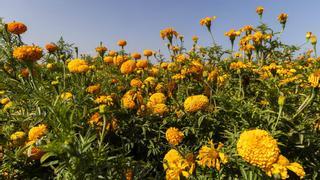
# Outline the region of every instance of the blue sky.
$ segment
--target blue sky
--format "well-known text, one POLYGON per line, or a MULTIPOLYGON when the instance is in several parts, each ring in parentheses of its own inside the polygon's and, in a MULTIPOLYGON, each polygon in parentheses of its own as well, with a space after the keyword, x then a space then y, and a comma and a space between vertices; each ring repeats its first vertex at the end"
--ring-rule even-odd
POLYGON ((23 22, 28 26, 28 30, 23 36, 23 40, 27 43, 33 43, 42 46, 49 42, 56 42, 62 35, 68 42, 75 43, 79 48, 80 52, 87 53, 93 53, 95 48, 101 40, 109 49, 119 49, 116 44, 117 40, 125 38, 128 42, 127 50, 140 52, 144 49, 149 49, 166 51, 165 42, 160 38, 159 33, 160 30, 167 27, 173 27, 179 32, 185 36, 186 46, 191 47, 191 38, 194 34, 200 37, 199 43, 203 45, 209 45, 211 41, 210 37, 205 28, 199 26, 199 20, 206 16, 218 16, 213 26, 213 30, 216 41, 220 44, 226 47, 230 47, 228 38, 222 34, 232 28, 239 28, 245 25, 258 25, 258 17, 255 12, 255 8, 260 5, 265 7, 265 11, 263 21, 275 29, 280 29, 281 27, 277 21, 277 15, 284 12, 289 14, 287 28, 281 38, 286 42, 290 44, 302 44, 305 40, 305 32, 311 31, 320 36, 320 25, 317 18, 320 17, 320 1, 316 0, 303 1, 301 0, 183 0, 81 0, 0 0, 0 15, 6 22, 14 20, 23 22))

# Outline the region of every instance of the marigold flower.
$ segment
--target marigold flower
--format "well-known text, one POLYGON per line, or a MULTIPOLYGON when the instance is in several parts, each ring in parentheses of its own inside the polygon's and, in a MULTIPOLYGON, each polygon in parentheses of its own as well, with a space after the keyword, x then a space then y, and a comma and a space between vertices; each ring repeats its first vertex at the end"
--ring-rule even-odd
POLYGON ((148 60, 146 59, 142 60, 138 60, 136 64, 137 69, 138 68, 143 68, 141 69, 146 68, 148 67, 148 60))
POLYGON ((306 40, 309 41, 312 35, 312 32, 307 32, 306 35, 306 40))
POLYGON ((200 25, 202 26, 206 26, 207 27, 209 31, 211 31, 211 27, 212 21, 216 19, 216 16, 212 16, 214 17, 206 17, 200 20, 200 25))
POLYGON ((13 57, 19 60, 20 61, 30 62, 34 62, 38 60, 43 56, 43 52, 41 48, 37 46, 33 45, 34 46, 23 45, 25 46, 21 46, 14 49, 13 53, 13 57))
POLYGON ((75 60, 71 60, 68 64, 68 68, 70 72, 75 73, 84 73, 88 71, 89 70, 89 66, 87 62, 85 60, 79 59, 73 59, 75 60))
POLYGON ((136 53, 132 53, 131 56, 133 58, 136 60, 140 59, 141 58, 141 54, 134 52, 136 53))
POLYGON ((40 124, 37 126, 33 127, 29 130, 28 137, 29 141, 35 141, 39 139, 44 136, 47 133, 48 129, 47 131, 47 126, 44 124, 40 124))
POLYGON ((127 60, 129 58, 126 56, 115 56, 113 59, 113 64, 117 65, 118 66, 119 66, 127 60))
POLYGON ((1 104, 4 105, 10 102, 10 99, 6 97, 7 98, 2 98, 0 101, 1 104))
POLYGON ((135 70, 136 66, 136 62, 133 60, 127 60, 129 61, 124 62, 121 66, 120 70, 122 74, 129 74, 131 73, 135 70))
POLYGON ((104 58, 104 62, 109 63, 107 64, 112 64, 113 62, 113 57, 111 56, 105 56, 104 58))
POLYGON ((259 5, 256 9, 256 13, 260 16, 262 15, 264 11, 264 7, 260 6, 259 5))
POLYGON ((22 131, 18 131, 14 133, 10 136, 10 140, 14 143, 13 144, 17 145, 15 144, 22 144, 25 139, 26 135, 26 133, 22 131))
POLYGON ((101 89, 101 85, 100 84, 94 84, 96 85, 92 85, 88 87, 87 87, 86 91, 89 93, 94 94, 99 93, 100 89, 101 89))
POLYGON ((280 151, 278 147, 277 142, 267 131, 258 129, 254 129, 256 130, 248 130, 241 133, 240 137, 237 143, 237 151, 240 156, 246 161, 251 164, 255 166, 257 166, 263 169, 267 169, 269 168, 277 161, 280 154, 280 151))
POLYGON ((169 143, 170 144, 175 146, 182 142, 183 138, 184 138, 184 134, 178 129, 174 127, 171 127, 166 130, 166 138, 169 143))
POLYGON ((102 95, 98 97, 97 97, 94 102, 100 104, 105 104, 109 106, 112 106, 114 104, 113 101, 112 97, 110 96, 102 95))
POLYGON ((305 172, 302 166, 299 164, 295 162, 294 163, 290 163, 288 159, 285 156, 281 155, 280 155, 276 163, 273 164, 271 168, 266 170, 267 175, 271 176, 272 175, 278 175, 282 178, 280 179, 285 179, 289 178, 288 171, 289 170, 297 174, 301 179, 305 176, 305 172))
POLYGON ((141 87, 143 84, 141 80, 137 78, 133 79, 130 81, 130 86, 135 87, 141 87))
POLYGON ((211 141, 209 141, 209 145, 211 146, 203 145, 199 151, 199 155, 197 157, 198 161, 197 162, 200 166, 205 167, 211 168, 215 168, 219 171, 220 171, 221 165, 221 163, 225 164, 228 162, 228 158, 227 157, 224 153, 220 152, 221 147, 222 149, 223 144, 221 142, 216 149, 213 142, 211 141))
POLYGON ((166 154, 163 160, 163 165, 166 172, 166 179, 169 180, 173 180, 180 179, 180 177, 181 175, 187 178, 192 174, 195 166, 192 157, 191 159, 189 155, 186 159, 176 150, 174 149, 170 149, 166 154))
POLYGON ((54 43, 50 43, 45 45, 46 50, 50 53, 54 53, 58 48, 58 46, 54 43))
POLYGON ((27 31, 27 26, 24 24, 20 22, 12 22, 7 24, 7 28, 8 32, 18 35, 19 35, 27 31))
POLYGON ((135 92, 131 90, 129 90, 129 91, 125 93, 121 100, 123 107, 127 109, 134 109, 136 105, 134 96, 135 94, 135 92))
POLYGON ((184 108, 186 112, 191 112, 189 113, 197 112, 197 111, 205 109, 208 105, 209 104, 209 100, 207 96, 203 95, 195 95, 193 96, 189 96, 184 102, 184 108))
POLYGON ((150 106, 150 107, 157 104, 165 104, 166 100, 166 96, 162 93, 155 93, 151 95, 148 102, 148 106, 150 106))
POLYGON ((163 39, 167 38, 169 41, 171 45, 172 43, 173 36, 174 37, 178 38, 176 37, 179 35, 177 31, 173 28, 166 28, 160 31, 160 37, 163 39))
POLYGON ((123 48, 123 47, 127 45, 127 41, 123 40, 120 40, 116 43, 123 48))
POLYGON ((113 57, 117 55, 118 53, 115 51, 114 50, 110 50, 108 54, 108 55, 113 57))
POLYGON ((285 13, 281 13, 278 17, 278 21, 282 24, 286 24, 288 16, 289 15, 285 13))
POLYGON ((310 40, 311 44, 315 46, 317 43, 317 37, 315 35, 311 35, 310 40))
POLYGON ((103 55, 107 50, 108 49, 104 46, 99 46, 95 48, 96 52, 98 52, 102 57, 103 55))
POLYGON ((237 36, 240 36, 241 32, 239 31, 234 30, 236 29, 232 29, 224 34, 226 35, 224 36, 228 36, 232 42, 234 41, 237 36))
POLYGON ((144 56, 148 57, 153 55, 153 51, 148 49, 147 49, 143 51, 144 56))
POLYGON ((151 107, 152 111, 152 114, 162 116, 168 112, 169 112, 169 110, 166 104, 160 103, 161 104, 156 104, 151 107))
POLYGON ((60 97, 64 100, 69 100, 73 98, 73 94, 69 92, 65 92, 60 95, 60 97))
POLYGON ((319 87, 320 74, 320 70, 316 70, 315 72, 309 75, 308 80, 312 87, 317 88, 315 87, 319 87))

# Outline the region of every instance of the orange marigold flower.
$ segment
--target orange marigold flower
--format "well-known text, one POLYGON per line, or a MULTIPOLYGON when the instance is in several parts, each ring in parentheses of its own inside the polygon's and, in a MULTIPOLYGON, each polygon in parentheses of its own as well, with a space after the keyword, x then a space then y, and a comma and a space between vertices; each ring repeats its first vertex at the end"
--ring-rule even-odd
POLYGON ((19 35, 27 31, 27 26, 24 24, 20 22, 10 22, 12 23, 8 23, 7 26, 7 30, 11 33, 18 35, 19 35))
POLYGON ((43 55, 43 53, 42 48, 39 47, 34 45, 30 46, 26 45, 22 46, 21 46, 14 49, 13 53, 13 57, 19 60, 20 61, 30 62, 34 62, 40 59, 43 55))
POLYGON ((89 70, 89 66, 87 62, 85 60, 79 59, 73 59, 75 60, 71 60, 68 64, 68 68, 70 72, 75 73, 84 73, 88 71, 89 70))
POLYGON ((132 53, 131 56, 133 58, 136 60, 141 58, 141 54, 140 54, 136 52, 134 53, 132 53))
POLYGON ((144 59, 146 60, 138 60, 136 64, 137 68, 147 68, 148 66, 148 60, 144 59))
POLYGON ((153 55, 153 51, 148 49, 147 49, 143 51, 144 56, 148 57, 153 55))
POLYGON ((120 46, 123 47, 127 45, 127 41, 124 40, 120 40, 116 43, 120 46))
POLYGON ((129 74, 133 72, 135 70, 136 66, 136 62, 133 60, 129 60, 127 61, 122 64, 120 69, 121 73, 125 74, 129 74))
POLYGON ((94 94, 99 92, 101 88, 101 85, 99 84, 94 84, 96 85, 92 85, 88 87, 87 87, 86 91, 89 93, 94 94))
POLYGON ((113 57, 111 56, 105 56, 104 58, 104 62, 109 63, 107 64, 112 64, 113 62, 113 57))
POLYGON ((45 45, 46 50, 50 53, 54 53, 58 48, 58 46, 57 45, 53 43, 50 43, 45 45))
POLYGON ((40 124, 40 125, 33 127, 29 130, 28 137, 29 141, 35 141, 39 139, 44 136, 47 132, 47 126, 44 124, 40 124))

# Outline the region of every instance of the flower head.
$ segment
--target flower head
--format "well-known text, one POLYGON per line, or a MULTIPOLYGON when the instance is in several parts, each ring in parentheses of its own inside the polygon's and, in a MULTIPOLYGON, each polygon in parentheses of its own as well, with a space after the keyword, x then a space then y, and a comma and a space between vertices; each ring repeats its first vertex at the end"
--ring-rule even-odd
POLYGON ((125 40, 120 40, 116 43, 123 48, 123 47, 127 45, 127 41, 125 40))
POLYGON ((270 168, 272 164, 276 162, 278 159, 280 152, 279 148, 278 147, 277 142, 267 131, 258 129, 254 129, 256 130, 249 130, 245 131, 241 134, 239 139, 237 143, 237 151, 240 156, 246 161, 251 164, 259 167, 263 169, 270 168))
POLYGON ((278 17, 278 21, 282 24, 286 24, 288 16, 289 15, 285 13, 281 13, 278 17))
POLYGON ((32 45, 34 46, 23 45, 25 46, 21 46, 14 49, 13 53, 13 57, 14 57, 20 61, 29 62, 34 62, 38 60, 43 56, 43 52, 41 48, 37 46, 32 45))
POLYGON ((45 45, 46 50, 50 53, 54 53, 58 48, 58 46, 57 45, 53 43, 50 43, 45 45))
POLYGON ((169 143, 170 144, 175 146, 179 144, 183 140, 184 136, 184 134, 178 129, 174 127, 171 127, 167 129, 166 134, 166 138, 169 143))
POLYGON ((200 25, 202 26, 206 26, 210 32, 211 30, 212 20, 213 22, 216 18, 216 16, 211 16, 213 17, 206 17, 200 20, 200 25))
POLYGON ((31 141, 35 141, 39 139, 47 133, 47 126, 44 124, 40 124, 40 125, 33 127, 29 130, 28 136, 28 140, 31 141))
POLYGON ((264 7, 260 6, 259 5, 256 9, 256 12, 259 16, 263 16, 262 15, 264 11, 264 7))
POLYGON ((184 101, 184 105, 185 111, 192 113, 201 110, 205 109, 208 105, 209 104, 209 100, 207 96, 203 95, 194 95, 189 97, 184 101))
POLYGON ((89 66, 87 62, 85 60, 79 59, 73 59, 75 60, 71 60, 68 64, 68 68, 70 72, 75 73, 84 73, 88 71, 89 70, 89 66))
POLYGON ((226 164, 228 160, 226 155, 224 153, 220 152, 221 147, 222 149, 223 144, 221 142, 216 149, 213 142, 211 141, 209 141, 209 145, 211 146, 203 145, 199 151, 199 155, 197 157, 198 161, 197 161, 200 166, 205 167, 211 168, 215 168, 219 171, 220 171, 221 165, 221 163, 226 164))
POLYGON ((136 62, 133 60, 129 60, 127 61, 122 64, 120 69, 121 73, 125 74, 129 74, 133 72, 135 70, 136 66, 136 62))
POLYGON ((20 22, 12 22, 7 24, 7 29, 10 33, 14 34, 19 35, 27 31, 27 26, 24 24, 20 22))

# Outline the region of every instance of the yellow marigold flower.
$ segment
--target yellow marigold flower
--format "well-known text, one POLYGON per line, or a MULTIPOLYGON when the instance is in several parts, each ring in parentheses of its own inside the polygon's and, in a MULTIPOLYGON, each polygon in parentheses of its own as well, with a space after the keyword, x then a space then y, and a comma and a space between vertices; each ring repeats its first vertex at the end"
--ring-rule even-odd
POLYGON ((3 110, 6 111, 14 105, 15 104, 11 101, 9 102, 8 103, 4 105, 3 110))
POLYGON ((173 37, 177 37, 178 35, 178 33, 175 29, 171 28, 167 28, 160 31, 160 36, 162 39, 166 38, 168 39, 171 44, 172 42, 173 37))
POLYGON ((68 64, 68 68, 70 72, 75 73, 84 73, 88 71, 89 70, 89 66, 87 62, 85 60, 79 59, 73 59, 75 60, 71 60, 68 64))
POLYGON ((104 59, 103 59, 105 63, 112 64, 113 62, 113 57, 111 56, 105 56, 104 59))
POLYGON ((167 69, 169 64, 166 62, 162 62, 160 65, 161 68, 166 69, 167 69))
POLYGON ((126 56, 115 56, 113 59, 113 64, 117 65, 118 66, 119 66, 129 58, 126 56))
POLYGON ((4 98, 0 100, 0 103, 4 105, 10 102, 10 99, 8 98, 4 98))
POLYGON ((121 66, 120 70, 122 74, 129 74, 131 73, 135 70, 136 66, 136 62, 133 60, 127 60, 129 61, 124 62, 121 66))
POLYGON ((253 27, 251 25, 247 25, 243 27, 242 27, 240 31, 242 32, 246 32, 246 35, 252 34, 250 33, 253 31, 253 27))
POLYGON ((307 42, 311 37, 312 35, 312 32, 307 32, 306 35, 307 42))
POLYGON ((197 36, 192 36, 192 41, 196 43, 199 39, 197 36))
POLYGON ((14 49, 13 53, 13 57, 19 60, 19 61, 34 62, 38 60, 43 56, 43 52, 41 48, 37 46, 33 45, 32 46, 24 45, 25 46, 21 46, 14 49))
POLYGON ((46 50, 50 53, 54 53, 58 48, 58 46, 54 43, 50 43, 45 45, 46 50))
POLYGON ((152 109, 152 113, 156 115, 162 116, 168 112, 169 112, 169 110, 167 106, 165 105, 167 104, 165 104, 159 103, 161 104, 156 104, 151 107, 152 109))
POLYGON ((215 168, 219 171, 220 171, 221 165, 221 163, 225 164, 228 162, 228 158, 227 157, 224 153, 220 152, 221 147, 222 149, 223 144, 221 142, 216 149, 213 142, 211 141, 209 141, 209 145, 211 146, 203 145, 199 151, 199 155, 197 157, 198 161, 197 162, 200 166, 205 167, 211 168, 215 168))
POLYGON ((47 132, 47 126, 44 124, 40 124, 40 125, 33 127, 29 130, 28 137, 29 141, 35 141, 39 139, 44 136, 47 132))
POLYGON ((125 93, 121 100, 122 102, 123 107, 127 109, 134 109, 136 105, 134 96, 135 96, 135 92, 131 90, 129 90, 129 91, 125 93))
POLYGON ((232 29, 224 34, 226 35, 224 36, 228 36, 232 42, 234 41, 237 36, 240 36, 241 32, 239 31, 234 30, 236 29, 232 29))
POLYGON ((189 171, 187 169, 189 168, 189 164, 184 160, 173 164, 171 164, 170 170, 169 168, 166 172, 166 180, 180 180, 180 177, 181 175, 185 177, 186 178, 188 178, 190 175, 189 171))
POLYGON ((184 134, 178 129, 174 127, 171 127, 166 130, 166 138, 169 143, 170 144, 175 146, 182 142, 183 138, 184 138, 184 134))
POLYGON ((238 70, 245 69, 251 66, 247 64, 246 64, 241 61, 236 61, 238 62, 232 62, 230 65, 230 69, 234 70, 238 70))
POLYGON ((25 139, 26 133, 22 131, 18 131, 14 133, 10 136, 10 140, 14 143, 12 144, 18 144, 22 143, 25 139))
POLYGON ((205 26, 210 30, 212 22, 212 21, 216 19, 216 16, 211 16, 213 17, 206 17, 200 20, 200 24, 201 26, 205 26))
POLYGON ((137 60, 136 66, 138 67, 136 68, 147 68, 148 66, 148 60, 144 59, 146 60, 137 60))
POLYGON ((158 83, 155 88, 155 91, 159 93, 163 92, 164 90, 164 85, 162 83, 158 83))
POLYGON ((281 13, 278 17, 278 20, 281 24, 285 24, 287 20, 288 16, 289 15, 285 13, 281 13))
POLYGON ((319 87, 320 74, 320 70, 316 70, 315 72, 311 74, 308 78, 308 80, 312 87, 319 87))
POLYGON ((261 16, 262 15, 264 11, 264 7, 260 6, 259 5, 256 9, 256 13, 261 16))
POLYGON ((168 169, 168 165, 176 163, 182 160, 183 158, 181 154, 176 150, 174 149, 170 149, 165 155, 163 161, 163 166, 166 171, 168 169))
POLYGON ((163 103, 163 105, 166 101, 166 96, 162 93, 155 93, 151 95, 149 99, 149 102, 154 105, 156 104, 160 104, 163 103))
POLYGON ((155 76, 158 75, 159 72, 159 68, 157 67, 152 67, 149 72, 149 73, 151 76, 155 76))
POLYGON ((244 160, 253 165, 261 168, 264 169, 270 168, 272 164, 274 164, 278 159, 280 152, 279 148, 278 147, 277 142, 267 131, 258 129, 254 129, 256 130, 251 130, 245 131, 241 134, 239 139, 237 143, 237 151, 238 153, 244 160))
POLYGON ((97 97, 94 102, 98 104, 105 104, 109 106, 112 106, 114 104, 113 101, 112 97, 110 96, 102 95, 98 97, 97 97))
POLYGON ((209 104, 209 100, 207 96, 203 95, 195 95, 193 96, 189 96, 184 102, 184 108, 186 112, 191 112, 189 113, 197 112, 197 111, 205 109, 208 105, 209 104))
POLYGON ((313 34, 310 38, 310 41, 312 45, 316 45, 317 43, 317 37, 314 35, 313 34))
POLYGON ((153 84, 154 86, 156 81, 154 77, 148 77, 144 80, 144 84, 152 86, 153 84))
POLYGON ((73 94, 69 92, 65 92, 60 95, 60 97, 64 100, 69 100, 73 98, 73 94))
POLYGON ((299 164, 295 162, 294 163, 290 163, 288 159, 285 156, 281 155, 280 155, 276 163, 273 164, 271 168, 266 170, 267 175, 271 176, 272 175, 278 175, 282 178, 280 179, 285 179, 289 178, 288 171, 289 170, 297 174, 301 179, 305 176, 305 172, 302 166, 299 164))
POLYGON ((148 49, 147 49, 143 51, 144 56, 148 57, 153 55, 153 51, 148 49))
POLYGON ((46 66, 47 69, 52 70, 54 68, 54 64, 52 63, 48 63, 46 66))
POLYGON ((175 80, 183 80, 185 77, 185 75, 180 74, 176 74, 172 76, 172 79, 175 80))
POLYGON ((187 59, 186 55, 182 54, 178 54, 176 57, 176 61, 182 63, 187 61, 187 59))
POLYGON ((99 84, 94 84, 96 85, 92 85, 88 87, 87 88, 86 90, 87 92, 92 94, 99 93, 100 89, 101 89, 101 85, 99 84))
POLYGON ((27 31, 27 26, 24 24, 20 22, 12 22, 7 24, 7 28, 8 32, 18 35, 19 35, 27 31))

